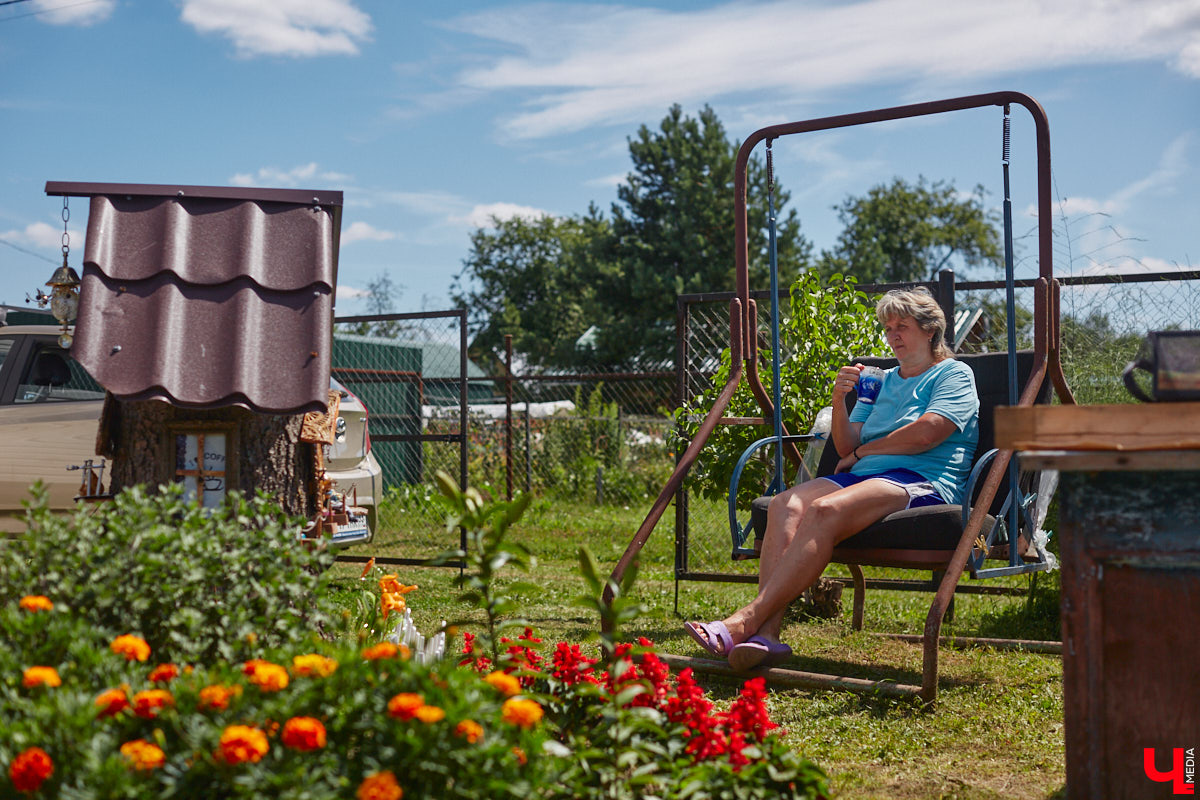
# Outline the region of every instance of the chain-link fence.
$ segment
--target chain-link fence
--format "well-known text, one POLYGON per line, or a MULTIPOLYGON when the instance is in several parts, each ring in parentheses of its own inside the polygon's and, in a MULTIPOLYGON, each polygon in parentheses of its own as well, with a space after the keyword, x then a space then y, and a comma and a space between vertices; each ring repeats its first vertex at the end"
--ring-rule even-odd
MULTIPOLYGON (((1120 377, 1126 364, 1133 359, 1147 331, 1169 328, 1200 329, 1200 271, 1181 272, 1061 277, 1061 347, 1063 372, 1077 402, 1084 404, 1133 402, 1120 377)), ((697 577, 746 578, 757 573, 756 562, 732 562, 727 502, 705 498, 695 477, 706 455, 704 451, 676 498, 677 572, 697 577)), ((682 351, 680 383, 685 403, 692 402, 712 386, 712 377, 729 342, 729 302, 732 292, 681 296, 682 351)), ((954 285, 954 306, 959 322, 960 352, 1007 351, 1006 297, 1003 281, 997 282, 959 282, 954 285)), ((1019 281, 1015 293, 1016 340, 1019 348, 1032 347, 1033 281, 1019 281)), ((763 310, 769 305, 769 293, 753 293, 760 307, 760 330, 770 323, 763 310)), ((895 286, 861 286, 868 295, 875 296, 895 286)), ((807 387, 826 394, 828 387, 807 387)), ((769 372, 769 348, 763 369, 769 372)), ((806 387, 785 387, 792 391, 804 391, 806 387)), ((927 284, 936 293, 938 284, 927 284)), ((787 302, 780 302, 785 314, 787 302)))

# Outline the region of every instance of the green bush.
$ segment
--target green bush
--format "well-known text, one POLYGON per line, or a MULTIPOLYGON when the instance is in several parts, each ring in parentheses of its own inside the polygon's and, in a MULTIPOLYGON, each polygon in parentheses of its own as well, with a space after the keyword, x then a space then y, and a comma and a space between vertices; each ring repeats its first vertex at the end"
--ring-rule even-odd
MULTIPOLYGON (((784 427, 792 434, 809 432, 819 410, 830 403, 833 379, 839 368, 855 357, 889 354, 868 297, 856 288, 855 278, 834 274, 824 286, 813 270, 802 275, 791 287, 789 309, 781 312, 781 410, 784 427)), ((756 440, 774 435, 773 425, 743 379, 726 411, 726 416, 765 417, 767 425, 718 426, 707 442, 703 455, 690 473, 701 496, 718 500, 726 497, 734 467, 746 448, 756 440)), ((686 447, 727 381, 731 370, 730 352, 727 348, 709 389, 675 412, 680 449, 686 447)), ((761 457, 748 462, 739 485, 739 503, 743 508, 767 486, 774 468, 769 446, 759 451, 761 457)), ((759 373, 769 397, 773 390, 772 353, 767 350, 759 352, 759 373)), ((784 468, 790 477, 796 470, 785 461, 784 468)))
POLYGON ((249 498, 232 492, 223 506, 206 510, 184 500, 181 485, 170 485, 152 493, 136 486, 119 493, 112 502, 81 509, 69 517, 49 511, 44 490, 36 486, 26 512, 26 534, 0 547, 0 596, 46 595, 70 604, 75 613, 108 634, 137 633, 164 659, 186 661, 240 658, 262 646, 275 646, 307 640, 330 621, 321 599, 324 569, 333 557, 304 548, 297 540, 299 520, 290 518, 264 497, 249 498))

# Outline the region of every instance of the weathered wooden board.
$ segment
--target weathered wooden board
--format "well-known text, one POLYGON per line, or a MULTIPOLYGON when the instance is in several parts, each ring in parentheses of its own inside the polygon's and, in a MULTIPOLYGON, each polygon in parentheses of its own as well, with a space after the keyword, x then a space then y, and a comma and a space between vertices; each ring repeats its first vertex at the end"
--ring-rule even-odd
POLYGON ((1077 450, 1122 451, 1200 449, 1200 402, 1083 406, 1074 405, 1019 407, 996 407, 995 412, 995 441, 998 448, 1016 450, 1077 450))

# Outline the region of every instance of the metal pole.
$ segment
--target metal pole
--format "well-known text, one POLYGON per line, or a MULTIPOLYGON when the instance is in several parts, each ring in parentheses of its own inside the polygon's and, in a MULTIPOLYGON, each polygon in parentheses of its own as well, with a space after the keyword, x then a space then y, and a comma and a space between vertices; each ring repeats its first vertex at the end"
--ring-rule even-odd
MULTIPOLYGON (((1010 105, 1005 104, 1003 108, 1002 160, 1003 182, 1003 211, 1006 289, 1006 316, 1008 359, 1008 397, 1010 406, 1016 406, 1018 402, 1014 276, 1013 228, 1009 173, 1011 130, 1010 105)), ((1010 498, 1008 530, 1010 567, 1021 563, 1022 557, 1018 545, 1022 498, 1019 485, 1019 468, 1017 459, 1011 458, 1008 464, 1009 494, 1010 498)))
POLYGON ((505 463, 506 497, 510 502, 513 498, 512 449, 512 405, 513 383, 512 358, 512 334, 505 334, 505 365, 506 369, 505 380, 506 405, 505 422, 505 463))

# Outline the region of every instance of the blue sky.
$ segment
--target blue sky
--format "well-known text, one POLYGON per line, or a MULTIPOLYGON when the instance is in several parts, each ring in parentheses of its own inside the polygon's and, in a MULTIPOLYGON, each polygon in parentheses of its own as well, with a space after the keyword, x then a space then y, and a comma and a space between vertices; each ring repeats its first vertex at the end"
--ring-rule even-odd
MULTIPOLYGON (((1200 7, 1198 0, 1011 0, 1007 2, 884 0, 840 2, 426 3, 359 0, 20 0, 0 7, 0 296, 0 303, 21 304, 60 260, 61 200, 43 194, 46 180, 289 187, 345 192, 338 313, 363 313, 363 287, 383 272, 404 289, 395 310, 444 309, 469 247, 469 233, 492 215, 582 213, 593 200, 606 212, 629 165, 627 140, 643 123, 655 127, 675 102, 691 115, 711 104, 732 138, 742 139, 764 125, 1005 89, 1025 92, 1041 102, 1050 119, 1056 205, 1057 273, 1200 268, 1200 7)), ((989 109, 781 140, 776 145, 777 172, 817 249, 830 248, 841 228, 831 206, 895 177, 952 181, 964 193, 983 183, 994 206, 1001 202, 1000 111, 989 109)), ((1034 228, 1033 139, 1028 114, 1014 109, 1013 182, 1017 236, 1034 228)), ((72 202, 72 266, 81 258, 87 203, 72 202)), ((1024 245, 1019 270, 1035 271, 1024 245)))

